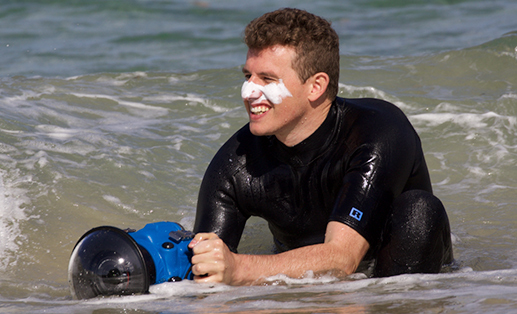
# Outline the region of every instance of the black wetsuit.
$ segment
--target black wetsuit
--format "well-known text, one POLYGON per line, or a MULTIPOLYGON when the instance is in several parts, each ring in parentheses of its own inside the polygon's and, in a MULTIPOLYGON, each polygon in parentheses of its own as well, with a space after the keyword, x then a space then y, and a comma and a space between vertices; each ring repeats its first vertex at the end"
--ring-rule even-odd
POLYGON ((381 276, 412 272, 436 272, 452 259, 449 225, 445 210, 438 199, 432 195, 432 188, 419 137, 402 111, 390 103, 376 99, 346 99, 336 98, 325 121, 310 137, 293 147, 287 147, 272 136, 253 136, 247 124, 234 134, 220 149, 207 169, 200 190, 194 232, 215 232, 235 252, 247 219, 251 216, 260 216, 268 222, 278 250, 283 251, 323 242, 328 221, 337 221, 352 227, 369 242, 370 248, 366 258, 376 258, 378 262, 373 274, 381 276))

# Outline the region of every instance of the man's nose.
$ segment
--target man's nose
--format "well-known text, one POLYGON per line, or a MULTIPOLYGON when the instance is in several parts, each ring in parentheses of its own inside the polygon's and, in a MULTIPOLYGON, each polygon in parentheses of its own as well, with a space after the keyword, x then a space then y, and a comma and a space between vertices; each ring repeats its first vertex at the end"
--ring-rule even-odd
POLYGON ((242 90, 242 98, 246 100, 252 100, 260 98, 263 94, 262 90, 262 86, 257 84, 252 81, 254 80, 249 79, 248 81, 244 82, 244 84, 242 90))

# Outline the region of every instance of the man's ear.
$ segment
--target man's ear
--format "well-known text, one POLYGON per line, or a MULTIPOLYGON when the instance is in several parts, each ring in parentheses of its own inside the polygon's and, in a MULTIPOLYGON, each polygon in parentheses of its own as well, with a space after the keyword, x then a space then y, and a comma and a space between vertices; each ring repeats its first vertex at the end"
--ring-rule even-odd
POLYGON ((309 101, 313 102, 317 100, 323 95, 324 95, 326 91, 329 84, 329 75, 323 72, 319 72, 314 75, 310 78, 311 82, 311 88, 309 96, 309 101))

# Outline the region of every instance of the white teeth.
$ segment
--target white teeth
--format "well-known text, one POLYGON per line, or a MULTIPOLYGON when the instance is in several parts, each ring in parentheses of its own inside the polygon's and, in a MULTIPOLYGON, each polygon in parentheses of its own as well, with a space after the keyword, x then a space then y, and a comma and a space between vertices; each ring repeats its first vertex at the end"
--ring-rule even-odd
POLYGON ((251 113, 256 114, 261 114, 266 112, 269 111, 270 108, 266 106, 259 106, 255 107, 251 107, 250 109, 251 113))

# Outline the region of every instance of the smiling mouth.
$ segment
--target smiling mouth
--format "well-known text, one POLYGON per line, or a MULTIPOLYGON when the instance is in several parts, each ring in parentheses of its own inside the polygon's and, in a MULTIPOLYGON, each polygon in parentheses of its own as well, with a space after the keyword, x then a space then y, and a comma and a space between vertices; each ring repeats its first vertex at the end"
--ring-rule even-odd
POLYGON ((258 115, 262 114, 270 110, 270 107, 266 106, 255 106, 250 108, 250 112, 253 114, 258 115))

